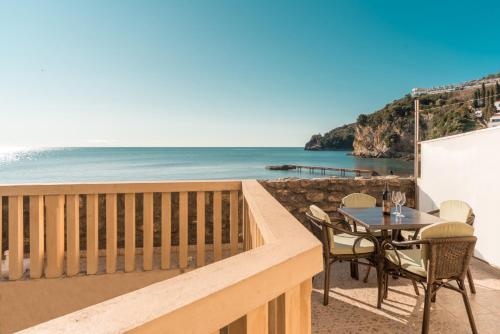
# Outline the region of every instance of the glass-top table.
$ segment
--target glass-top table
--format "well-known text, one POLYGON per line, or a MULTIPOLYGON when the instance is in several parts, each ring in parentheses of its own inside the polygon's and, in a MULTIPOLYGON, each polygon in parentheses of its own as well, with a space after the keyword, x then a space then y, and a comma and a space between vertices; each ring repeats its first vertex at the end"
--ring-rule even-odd
POLYGON ((402 207, 402 213, 405 217, 398 217, 391 213, 391 215, 382 215, 382 207, 366 208, 347 208, 343 207, 338 209, 338 212, 346 217, 346 219, 351 220, 362 226, 364 226, 368 232, 372 232, 376 230, 380 230, 385 234, 390 230, 418 230, 426 226, 444 221, 443 219, 421 211, 406 207, 402 207))

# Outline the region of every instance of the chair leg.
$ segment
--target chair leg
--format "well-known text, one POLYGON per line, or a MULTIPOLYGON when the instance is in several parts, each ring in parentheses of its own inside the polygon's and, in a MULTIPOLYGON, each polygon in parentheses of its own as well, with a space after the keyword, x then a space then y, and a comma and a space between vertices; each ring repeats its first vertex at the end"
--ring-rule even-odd
POLYGON ((388 295, 389 276, 388 274, 384 274, 384 294, 383 298, 386 299, 388 295))
POLYGON ((471 274, 470 267, 467 270, 467 279, 469 283, 470 290, 472 294, 476 294, 476 291, 472 276, 471 274))
POLYGON ((411 282, 412 280, 412 284, 416 295, 418 296, 420 295, 419 292, 418 287, 415 280, 412 279, 411 282))
POLYGON ((463 280, 458 282, 459 287, 461 291, 463 299, 467 313, 470 325, 473 333, 477 334, 477 330, 473 316, 469 300, 467 294, 464 281, 463 280))
POLYGON ((425 294, 424 310, 422 326, 422 330, 421 333, 424 334, 428 334, 429 332, 430 316, 431 298, 433 293, 433 288, 432 284, 428 284, 425 294))
POLYGON ((368 266, 368 269, 363 280, 364 283, 367 283, 369 275, 371 270, 371 266, 368 266))
POLYGON ((329 259, 326 259, 324 265, 324 296, 323 305, 328 305, 329 297, 330 274, 330 263, 329 259))
POLYGON ((379 264, 377 267, 377 281, 378 287, 377 304, 377 308, 380 309, 381 309, 383 297, 384 285, 384 279, 383 266, 379 264))
POLYGON ((431 301, 433 303, 437 302, 436 301, 436 296, 437 294, 435 290, 432 296, 431 301))
POLYGON ((350 263, 351 273, 351 277, 357 280, 359 280, 359 272, 358 267, 357 260, 352 260, 350 263))

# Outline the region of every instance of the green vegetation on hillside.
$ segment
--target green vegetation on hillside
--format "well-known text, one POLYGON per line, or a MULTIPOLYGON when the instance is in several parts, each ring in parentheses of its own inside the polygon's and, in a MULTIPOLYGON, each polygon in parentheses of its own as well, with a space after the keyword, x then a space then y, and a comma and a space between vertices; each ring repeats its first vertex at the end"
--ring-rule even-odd
POLYGON ((354 138, 355 129, 355 124, 348 124, 331 130, 323 135, 319 134, 313 135, 305 147, 306 150, 352 150, 354 138))

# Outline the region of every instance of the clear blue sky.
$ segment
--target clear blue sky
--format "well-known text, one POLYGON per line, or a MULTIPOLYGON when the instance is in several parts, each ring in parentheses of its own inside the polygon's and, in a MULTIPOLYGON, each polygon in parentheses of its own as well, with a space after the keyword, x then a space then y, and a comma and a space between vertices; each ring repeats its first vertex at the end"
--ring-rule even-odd
POLYGON ((386 1, 216 1, 180 1, 1 1, 0 8, 0 146, 302 146, 312 135, 355 120, 358 114, 372 112, 415 88, 465 81, 500 71, 500 2, 496 1, 386 1))

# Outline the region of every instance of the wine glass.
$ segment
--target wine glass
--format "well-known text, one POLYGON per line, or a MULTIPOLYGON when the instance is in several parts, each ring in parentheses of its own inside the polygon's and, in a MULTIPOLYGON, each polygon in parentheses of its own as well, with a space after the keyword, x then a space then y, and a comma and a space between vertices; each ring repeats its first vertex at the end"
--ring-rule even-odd
POLYGON ((406 195, 403 191, 403 193, 401 193, 401 198, 399 202, 400 206, 400 212, 399 217, 406 217, 402 214, 401 210, 402 212, 402 207, 406 202, 406 195))
POLYGON ((397 216, 398 214, 398 210, 397 208, 398 204, 397 193, 396 191, 392 191, 391 196, 391 200, 393 203, 395 207, 395 211, 391 214, 393 214, 397 216))

